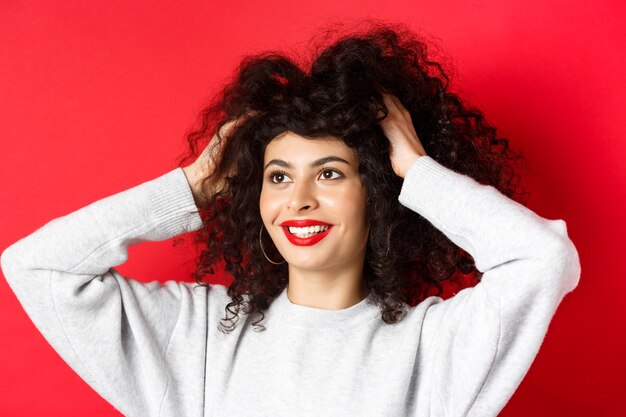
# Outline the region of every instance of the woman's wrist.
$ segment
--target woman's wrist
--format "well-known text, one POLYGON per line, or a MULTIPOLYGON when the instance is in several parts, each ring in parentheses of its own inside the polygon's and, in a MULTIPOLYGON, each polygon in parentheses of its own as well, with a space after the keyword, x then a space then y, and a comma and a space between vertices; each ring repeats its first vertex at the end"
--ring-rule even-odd
POLYGON ((193 164, 189 165, 189 166, 182 168, 187 180, 197 207, 201 207, 205 205, 206 201, 204 194, 201 189, 202 181, 203 177, 198 173, 197 167, 193 164))

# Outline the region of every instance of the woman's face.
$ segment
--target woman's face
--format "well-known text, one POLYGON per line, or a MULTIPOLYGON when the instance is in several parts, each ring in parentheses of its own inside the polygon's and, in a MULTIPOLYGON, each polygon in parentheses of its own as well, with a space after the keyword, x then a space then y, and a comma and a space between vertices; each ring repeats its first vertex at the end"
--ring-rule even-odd
POLYGON ((264 156, 264 176, 260 199, 260 211, 264 225, 277 248, 291 268, 307 270, 322 270, 330 268, 342 268, 362 265, 369 233, 369 223, 366 218, 366 187, 362 184, 358 171, 358 158, 355 152, 340 139, 330 136, 322 138, 306 139, 291 132, 287 132, 268 143, 264 156), (289 221, 297 225, 299 220, 304 228, 288 230, 289 221), (313 224, 319 224, 315 229, 307 228, 313 224))

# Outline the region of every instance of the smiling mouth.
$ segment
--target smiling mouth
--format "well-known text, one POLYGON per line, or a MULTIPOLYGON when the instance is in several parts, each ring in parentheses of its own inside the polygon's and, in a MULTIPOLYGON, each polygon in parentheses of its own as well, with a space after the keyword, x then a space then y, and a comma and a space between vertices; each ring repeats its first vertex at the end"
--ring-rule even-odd
POLYGON ((304 227, 297 227, 285 226, 284 229, 290 234, 299 238, 307 238, 324 232, 330 228, 330 225, 316 225, 318 226, 304 227))
POLYGON ((300 246, 312 246, 323 240, 329 234, 333 227, 333 225, 315 225, 317 226, 304 228, 290 227, 282 227, 286 237, 293 245, 300 246))

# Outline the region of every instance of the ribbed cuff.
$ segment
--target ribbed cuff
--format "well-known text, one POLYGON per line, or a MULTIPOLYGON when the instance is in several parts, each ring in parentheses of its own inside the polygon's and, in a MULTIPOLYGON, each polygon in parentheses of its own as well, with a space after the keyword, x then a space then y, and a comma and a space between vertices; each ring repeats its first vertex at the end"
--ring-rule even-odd
POLYGON ((167 238, 191 231, 198 230, 202 225, 202 221, 195 203, 191 189, 182 168, 178 167, 159 177, 147 183, 148 187, 148 195, 154 211, 155 219, 158 223, 162 233, 167 238))
POLYGON ((421 214, 426 214, 439 207, 444 197, 443 193, 450 188, 450 182, 455 180, 450 174, 458 174, 446 167, 442 165, 429 156, 425 155, 418 158, 411 166, 406 174, 398 200, 403 205, 421 214))

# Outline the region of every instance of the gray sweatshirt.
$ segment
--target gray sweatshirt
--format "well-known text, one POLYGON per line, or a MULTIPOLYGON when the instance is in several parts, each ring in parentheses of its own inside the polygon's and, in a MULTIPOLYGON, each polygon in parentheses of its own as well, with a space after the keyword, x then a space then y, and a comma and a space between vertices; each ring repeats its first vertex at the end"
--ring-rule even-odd
POLYGON ((42 335, 77 374, 116 409, 128 416, 311 416, 386 416, 496 416, 511 397, 533 362, 554 314, 563 297, 578 285, 581 269, 577 250, 568 236, 565 221, 545 219, 494 189, 447 168, 425 155, 410 166, 398 202, 423 216, 457 245, 473 256, 477 269, 484 273, 480 284, 463 290, 447 300, 432 295, 411 309, 402 321, 391 326, 382 321, 378 307, 368 298, 344 310, 326 310, 292 304, 284 292, 271 304, 262 323, 268 330, 256 333, 249 320, 242 319, 232 333, 226 335, 217 328, 229 300, 224 286, 212 285, 209 289, 186 282, 141 282, 122 276, 114 267, 127 261, 129 246, 148 241, 161 241, 202 227, 186 177, 180 168, 51 221, 6 249, 1 256, 1 267, 11 288, 42 335))

